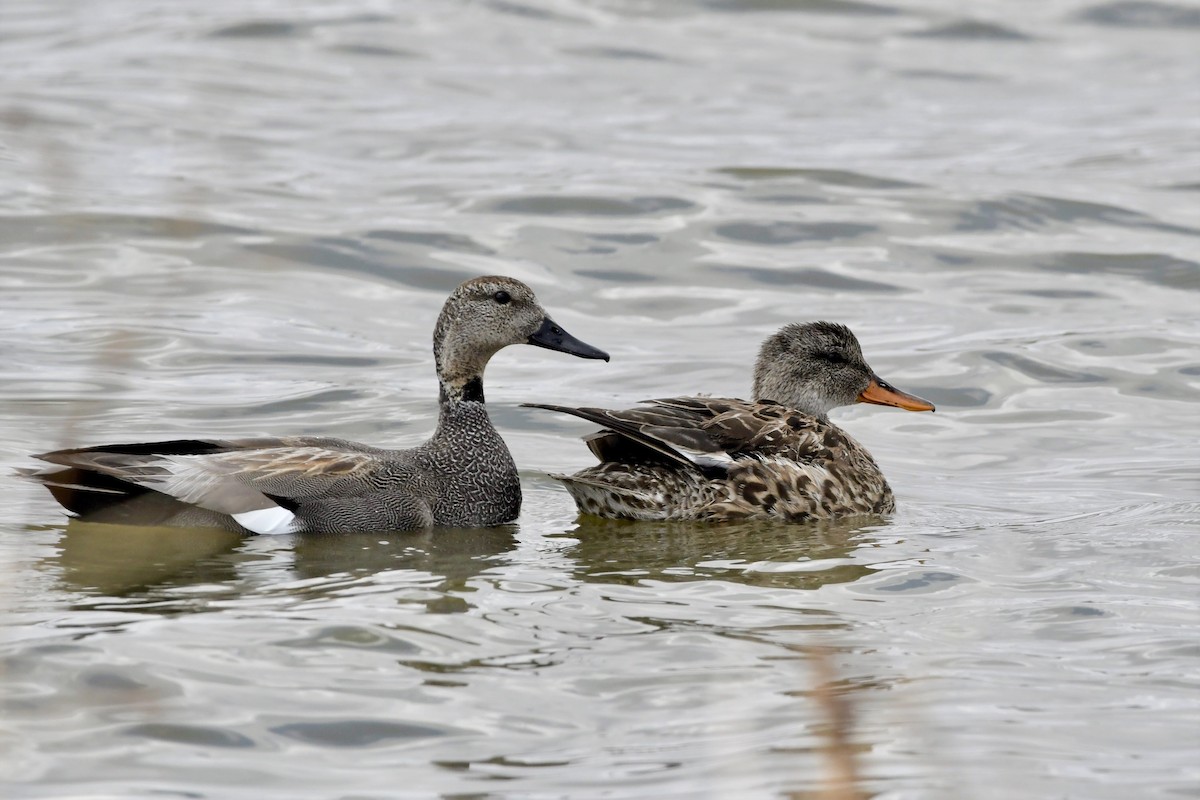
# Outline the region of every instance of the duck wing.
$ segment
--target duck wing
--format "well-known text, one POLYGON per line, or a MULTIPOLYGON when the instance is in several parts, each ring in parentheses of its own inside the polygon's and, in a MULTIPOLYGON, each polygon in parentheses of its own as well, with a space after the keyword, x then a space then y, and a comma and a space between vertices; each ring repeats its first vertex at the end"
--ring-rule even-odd
POLYGON ((677 397, 647 400, 644 405, 624 410, 567 407, 543 404, 526 405, 573 415, 603 426, 605 430, 587 437, 588 445, 601 461, 634 461, 645 457, 648 450, 674 463, 698 468, 712 477, 722 474, 740 456, 776 457, 805 461, 828 455, 830 443, 825 440, 837 429, 810 416, 775 403, 706 397, 677 397))
POLYGON ((746 454, 805 462, 828 457, 831 449, 843 446, 844 439, 836 427, 804 413, 773 402, 746 403, 733 407, 715 407, 713 415, 704 426, 709 436, 733 456, 746 454))
POLYGON ((303 528, 294 511, 306 499, 326 496, 357 483, 371 485, 370 478, 381 466, 380 451, 337 439, 290 438, 286 439, 190 440, 113 445, 63 450, 35 456, 40 459, 67 469, 47 469, 35 474, 67 509, 83 515, 147 492, 157 492, 181 503, 231 517, 238 525, 256 533, 289 533, 303 528))
POLYGON ((646 401, 644 405, 624 410, 567 407, 543 404, 526 405, 573 415, 601 425, 605 430, 587 437, 588 446, 602 462, 632 462, 656 458, 699 470, 710 477, 723 476, 737 454, 744 451, 764 435, 759 422, 752 413, 759 404, 733 399, 702 397, 678 397, 646 401))

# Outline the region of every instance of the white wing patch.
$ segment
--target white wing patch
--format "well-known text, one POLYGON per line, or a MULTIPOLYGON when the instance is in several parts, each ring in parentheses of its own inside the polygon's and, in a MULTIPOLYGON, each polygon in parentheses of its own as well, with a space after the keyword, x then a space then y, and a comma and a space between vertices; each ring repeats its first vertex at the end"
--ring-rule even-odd
POLYGON ((693 463, 702 467, 726 467, 734 463, 735 459, 728 453, 724 451, 702 452, 676 446, 675 449, 686 457, 693 463))
POLYGON ((292 533, 297 531, 299 527, 294 513, 282 507, 273 507, 231 514, 232 517, 238 524, 256 534, 273 535, 292 533))

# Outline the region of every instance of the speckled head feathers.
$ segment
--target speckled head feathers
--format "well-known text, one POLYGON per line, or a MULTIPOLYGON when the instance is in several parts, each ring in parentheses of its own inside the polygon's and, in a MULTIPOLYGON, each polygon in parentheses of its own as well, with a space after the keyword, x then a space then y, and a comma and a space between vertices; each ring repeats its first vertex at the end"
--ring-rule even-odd
POLYGON ((489 359, 502 348, 513 344, 530 343, 588 358, 608 358, 606 354, 572 337, 552 322, 530 288, 521 281, 505 276, 483 276, 466 281, 458 286, 446 300, 434 331, 434 354, 440 380, 445 388, 460 387, 475 378, 481 378, 489 359))
POLYGON ((871 382, 874 373, 865 361, 858 340, 847 326, 836 323, 820 322, 789 324, 764 341, 756 364, 754 382, 754 399, 774 401, 823 419, 832 408, 855 403, 871 382))

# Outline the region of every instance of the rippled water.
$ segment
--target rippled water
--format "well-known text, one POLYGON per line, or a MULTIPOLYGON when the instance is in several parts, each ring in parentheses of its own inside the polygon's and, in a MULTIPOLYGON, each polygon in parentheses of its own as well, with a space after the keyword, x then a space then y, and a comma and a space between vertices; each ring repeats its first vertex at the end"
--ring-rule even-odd
POLYGON ((400 446, 422 440, 436 420, 429 336, 444 294, 464 277, 500 271, 529 281, 559 323, 614 355, 610 365, 519 347, 500 354, 487 375, 491 411, 521 467, 527 500, 519 524, 490 530, 341 538, 263 537, 68 524, 40 488, 3 478, 0 784, 6 797, 380 798, 385 797, 813 797, 831 770, 822 663, 855 714, 849 732, 863 792, 882 798, 1200 797, 1200 554, 1200 395, 1200 12, 1194 4, 1091 0, 1020 4, 934 0, 531 0, 296 3, 5 2, 0 10, 0 465, 7 472, 53 446, 181 435, 324 434, 400 446), (836 415, 876 455, 897 491, 899 512, 891 519, 814 527, 641 525, 577 521, 569 497, 543 473, 586 466, 585 424, 517 407, 524 400, 605 405, 682 392, 746 395, 756 345, 782 323, 819 317, 850 323, 882 376, 939 404, 936 416, 858 407, 836 415))

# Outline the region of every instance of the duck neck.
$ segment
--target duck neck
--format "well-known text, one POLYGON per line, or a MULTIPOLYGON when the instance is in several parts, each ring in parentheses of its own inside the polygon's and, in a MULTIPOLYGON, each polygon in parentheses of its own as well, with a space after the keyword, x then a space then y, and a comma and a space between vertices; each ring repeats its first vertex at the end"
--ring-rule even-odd
POLYGON ((476 375, 460 381, 439 380, 439 401, 443 409, 465 402, 484 404, 485 400, 481 375, 476 375))
POLYGON ((828 412, 830 408, 819 399, 806 392, 798 392, 772 391, 761 386, 760 382, 756 381, 753 394, 754 402, 772 402, 780 404, 801 412, 816 419, 821 422, 828 423, 828 412))
POLYGON ((488 362, 495 351, 464 341, 455 328, 453 316, 444 308, 435 329, 433 344, 435 364, 439 385, 439 423, 433 438, 449 438, 457 442, 474 442, 477 446, 492 447, 500 437, 492 425, 486 409, 482 378, 488 362))
POLYGON ((492 424, 486 408, 481 376, 475 376, 461 382, 441 381, 439 396, 439 419, 434 438, 449 438, 459 442, 471 441, 477 444, 489 443, 500 438, 492 424))
POLYGON ((482 376, 490 359, 499 348, 484 345, 468 336, 456 325, 454 315, 449 313, 449 302, 438 319, 433 339, 433 353, 443 401, 462 400, 483 403, 482 376))
POLYGON ((454 418, 464 405, 472 406, 486 418, 482 376, 492 353, 464 346, 459 337, 453 335, 452 320, 444 308, 435 330, 433 348, 436 371, 439 383, 439 399, 441 410, 441 420, 443 424, 454 418))

